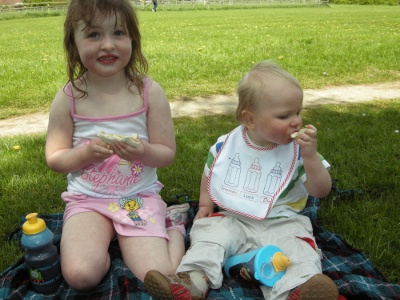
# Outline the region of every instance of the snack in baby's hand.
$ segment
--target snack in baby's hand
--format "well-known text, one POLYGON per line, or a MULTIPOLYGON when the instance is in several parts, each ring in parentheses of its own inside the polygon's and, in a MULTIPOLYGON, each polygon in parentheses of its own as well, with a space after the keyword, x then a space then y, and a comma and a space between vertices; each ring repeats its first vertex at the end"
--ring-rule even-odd
POLYGON ((301 134, 303 134, 306 130, 306 128, 303 128, 297 132, 292 133, 290 136, 295 139, 296 138, 301 134))
POLYGON ((98 137, 102 139, 105 142, 109 144, 113 144, 115 142, 124 142, 131 146, 136 148, 137 147, 140 145, 140 141, 138 139, 138 134, 134 134, 131 136, 125 136, 114 134, 108 134, 102 131, 98 133, 98 137))

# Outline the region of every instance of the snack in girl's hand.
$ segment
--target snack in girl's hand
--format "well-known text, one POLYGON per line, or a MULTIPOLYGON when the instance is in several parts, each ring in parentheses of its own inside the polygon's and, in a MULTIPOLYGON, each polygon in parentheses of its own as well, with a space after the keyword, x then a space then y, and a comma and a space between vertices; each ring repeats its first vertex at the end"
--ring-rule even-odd
POLYGON ((297 132, 292 133, 290 136, 295 139, 296 138, 301 134, 305 133, 306 129, 307 128, 303 128, 297 132))
POLYGON ((126 136, 115 134, 110 134, 106 133, 103 131, 102 131, 98 133, 98 137, 100 138, 105 142, 109 144, 113 144, 115 142, 124 142, 131 146, 136 148, 137 147, 140 145, 140 141, 138 138, 138 134, 134 134, 131 136, 126 136))

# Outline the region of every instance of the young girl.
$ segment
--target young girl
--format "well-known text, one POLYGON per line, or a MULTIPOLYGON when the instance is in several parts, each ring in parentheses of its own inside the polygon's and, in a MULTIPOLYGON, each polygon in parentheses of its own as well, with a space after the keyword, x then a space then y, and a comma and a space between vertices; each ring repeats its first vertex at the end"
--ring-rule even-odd
POLYGON ((176 149, 173 124, 169 104, 161 87, 145 75, 147 71, 147 62, 141 51, 141 40, 137 17, 130 2, 126 0, 71 0, 64 25, 64 45, 67 57, 69 82, 57 93, 51 106, 46 146, 46 160, 52 170, 68 174, 68 190, 61 195, 66 204, 60 252, 63 276, 69 285, 78 290, 89 290, 97 285, 110 268, 109 243, 117 237, 124 262, 140 281, 148 270, 155 269, 167 274, 175 271, 184 253, 184 238, 185 230, 180 218, 187 210, 186 205, 173 208, 166 227, 166 204, 159 195, 162 186, 157 179, 157 168, 170 165, 174 158, 176 149), (108 134, 139 135, 140 144, 135 148, 124 142, 105 142, 97 136, 102 131, 108 134))
POLYGON ((190 235, 191 246, 184 256, 176 274, 165 275, 158 270, 150 271, 146 276, 144 282, 149 293, 157 299, 206 299, 209 288, 217 289, 221 287, 223 278, 222 268, 228 257, 271 245, 279 247, 291 262, 282 278, 272 287, 261 286, 265 299, 272 300, 294 300, 298 299, 331 300, 338 300, 338 290, 334 282, 322 272, 320 251, 316 246, 309 217, 299 214, 304 208, 309 194, 318 197, 325 197, 331 190, 331 178, 328 172, 329 164, 317 151, 317 129, 312 125, 305 125, 305 131, 301 133, 302 123, 303 92, 296 78, 284 70, 268 61, 262 61, 254 66, 240 81, 237 88, 239 99, 236 115, 240 125, 229 133, 220 137, 210 150, 201 180, 199 207, 190 235), (224 210, 218 215, 213 215, 215 204, 224 210), (298 132, 298 138, 293 137, 298 132))

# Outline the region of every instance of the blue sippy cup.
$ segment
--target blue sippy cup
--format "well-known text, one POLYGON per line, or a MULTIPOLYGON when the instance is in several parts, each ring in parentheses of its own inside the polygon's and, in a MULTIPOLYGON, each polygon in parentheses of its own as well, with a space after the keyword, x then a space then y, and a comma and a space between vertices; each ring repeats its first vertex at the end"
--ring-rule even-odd
POLYGON ((225 264, 224 269, 225 274, 229 277, 233 277, 240 278, 270 287, 273 287, 276 282, 286 273, 286 269, 290 264, 289 258, 285 256, 280 248, 272 245, 253 250, 249 252, 233 256, 228 258, 225 264))

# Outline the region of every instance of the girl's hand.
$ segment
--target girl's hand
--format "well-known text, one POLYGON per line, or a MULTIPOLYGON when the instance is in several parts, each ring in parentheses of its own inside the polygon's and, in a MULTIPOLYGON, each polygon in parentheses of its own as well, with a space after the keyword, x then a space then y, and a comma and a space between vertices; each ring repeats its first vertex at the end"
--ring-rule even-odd
POLYGON ((94 162, 100 162, 104 160, 114 154, 113 149, 112 151, 111 146, 106 143, 99 138, 95 138, 90 141, 90 143, 86 145, 86 151, 85 151, 89 161, 94 162))
POLYGON ((141 141, 139 145, 137 147, 133 147, 123 142, 116 142, 111 145, 111 150, 121 158, 127 161, 132 162, 137 160, 141 160, 141 158, 143 155, 145 151, 145 145, 143 141, 141 141))
POLYGON ((297 141, 300 147, 301 151, 300 153, 303 159, 312 157, 316 155, 317 153, 317 129, 312 125, 306 125, 306 131, 297 138, 297 141))

